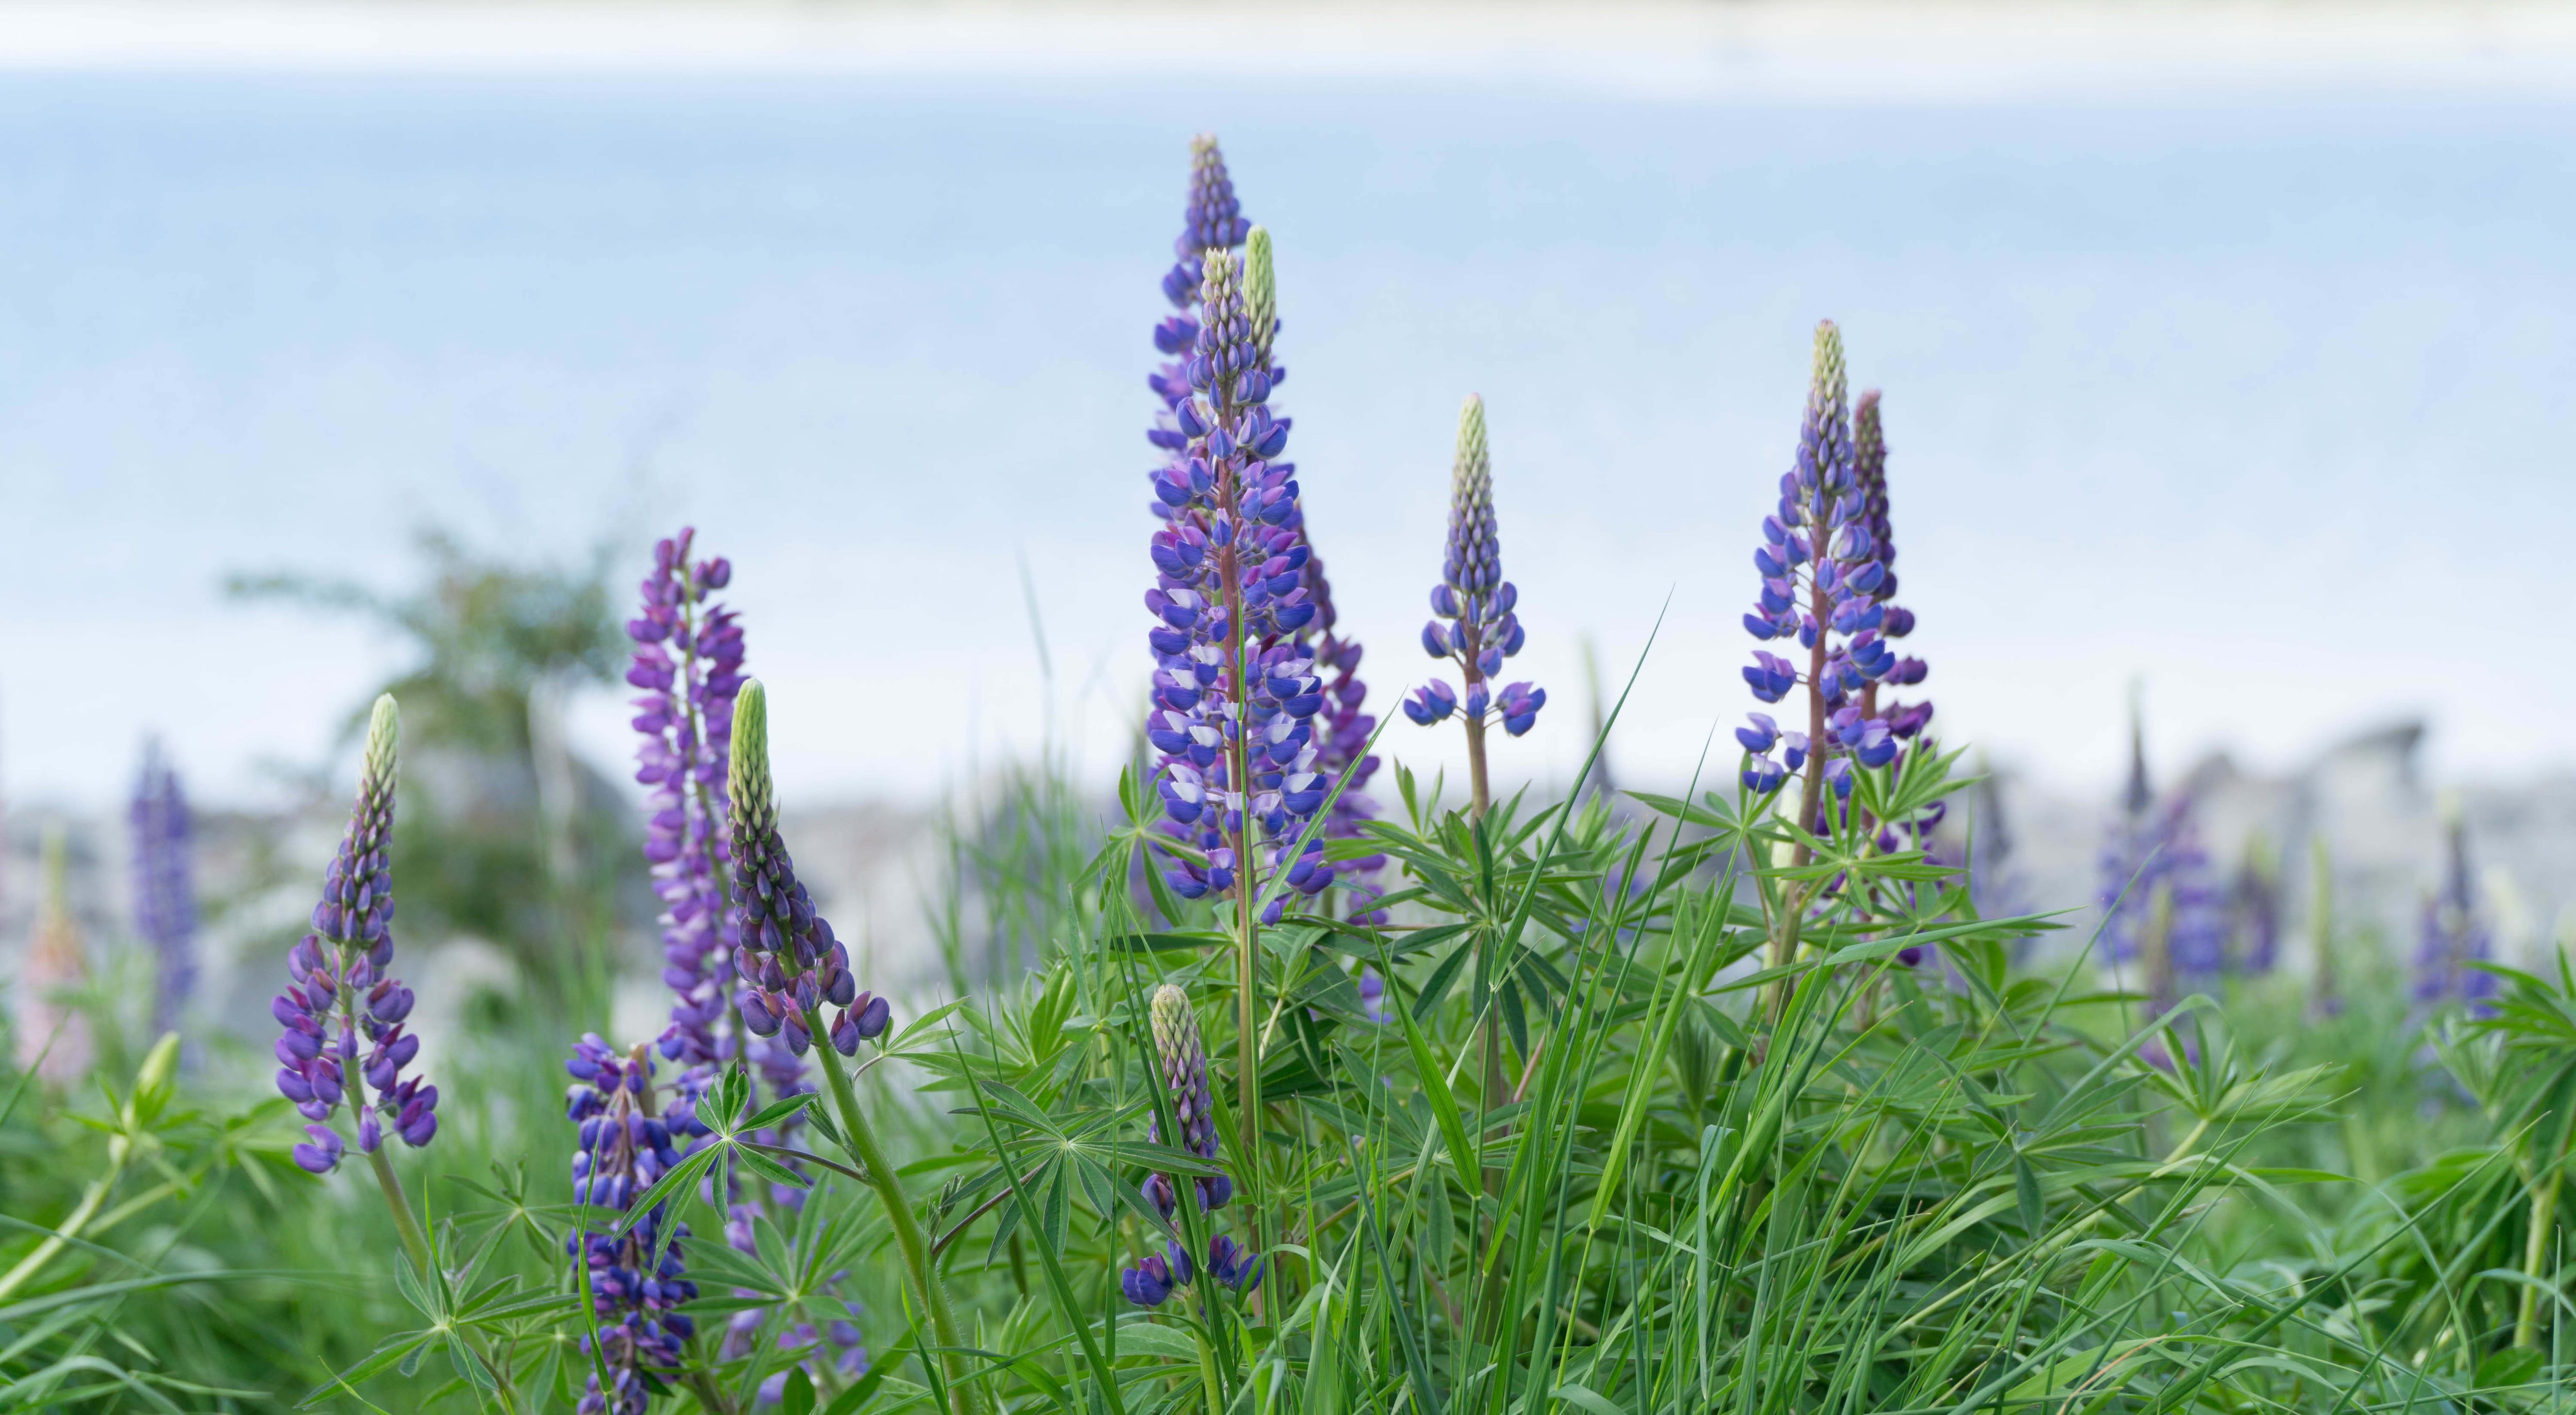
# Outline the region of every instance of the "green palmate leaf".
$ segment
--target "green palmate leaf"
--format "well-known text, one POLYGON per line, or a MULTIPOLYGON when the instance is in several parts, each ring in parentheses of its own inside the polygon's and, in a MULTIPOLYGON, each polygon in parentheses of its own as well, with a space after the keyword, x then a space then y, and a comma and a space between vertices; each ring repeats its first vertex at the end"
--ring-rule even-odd
POLYGON ((781 1415, 812 1415, 816 1401, 816 1393, 810 1377, 800 1365, 789 1369, 781 1397, 781 1415))

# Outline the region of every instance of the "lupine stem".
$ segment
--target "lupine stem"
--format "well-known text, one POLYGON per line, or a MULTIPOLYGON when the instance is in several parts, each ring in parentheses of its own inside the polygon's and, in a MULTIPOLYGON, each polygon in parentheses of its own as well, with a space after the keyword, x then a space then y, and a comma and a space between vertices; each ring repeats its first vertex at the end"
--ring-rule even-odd
POLYGON ((388 1206, 392 1212, 405 1248, 425 1278, 429 1275, 431 1259, 425 1236, 409 1207, 405 1192, 381 1145, 368 1153, 370 1164, 388 1206))
POLYGON ((127 1136, 120 1134, 110 1138, 108 1170, 87 1187, 79 1204, 60 1226, 0 1279, 0 1302, 9 1298, 86 1229, 112 1191, 131 1155, 131 1145, 127 1136))
MULTIPOLYGON (((966 1384, 958 1327, 943 1283, 933 1263, 929 1242, 900 1180, 858 1104, 851 1082, 827 1044, 814 1048, 830 1092, 844 1144, 877 1191, 920 1299, 930 1316, 956 1415, 977 1415, 981 1405, 966 1384)), ((819 1006, 804 1009, 810 1034, 819 1039, 829 1037, 819 1006)))
POLYGON ((2534 1348, 2538 1345, 2539 1327, 2538 1298, 2555 1223, 2562 1174, 2566 1157, 2563 1142, 2560 1151, 2534 1180, 2523 1273, 2528 1280, 2521 1293, 2514 1342, 2517 1348, 2534 1348))

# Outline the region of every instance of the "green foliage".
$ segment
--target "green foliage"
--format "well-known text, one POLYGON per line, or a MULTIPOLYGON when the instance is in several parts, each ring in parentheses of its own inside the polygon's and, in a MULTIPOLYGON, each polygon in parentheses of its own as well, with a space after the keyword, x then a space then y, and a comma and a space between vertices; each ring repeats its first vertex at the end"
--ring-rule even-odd
MULTIPOLYGON (((631 1211, 666 1199, 692 1227, 693 1366, 656 1388, 655 1410, 1202 1412, 1809 1412, 2562 1409, 2567 1398, 2557 1196, 2576 1103, 2576 980, 2513 974, 2491 1017, 2408 1020, 2392 979, 2348 972, 2343 1018, 2312 1020, 2286 983, 2194 1000, 2137 1031, 2075 971, 2016 971, 2009 950, 2045 919, 1981 919, 1953 871, 1856 828, 1804 839, 1768 803, 1730 792, 1571 807, 1511 799, 1477 821, 1399 771, 1403 810, 1361 846, 1393 860, 1392 924, 1295 913, 1256 938, 1257 1155, 1240 1146, 1236 960, 1225 917, 1174 901, 1133 870, 1152 803, 1126 780, 1127 823, 1101 831, 1067 788, 1034 774, 958 835, 961 893, 946 916, 959 957, 1027 959, 891 1033, 837 1094, 756 1113, 720 1079, 714 1138, 631 1211), (1180 1133, 1157 1076, 1147 999, 1165 982, 1186 989, 1205 1035, 1224 1146, 1215 1165, 1145 1135, 1180 1133), (1220 1228, 1266 1255, 1257 1292, 1193 1284, 1150 1311, 1126 1303, 1118 1273, 1175 1238, 1199 1253, 1220 1228), (1164 1217, 1138 1193, 1148 1171, 1186 1177, 1222 1168, 1238 1181, 1233 1207, 1164 1217), (745 1252, 717 1243, 724 1172, 808 1193, 752 1223, 745 1252), (796 1323, 860 1323, 875 1359, 856 1379, 779 1342, 796 1323), (955 1313, 942 1338, 908 1269, 898 1203, 955 1313), (1373 1022, 1353 982, 1363 965, 1388 978, 1389 1021, 1373 1022), (806 1113, 809 1154, 772 1144, 786 1108, 806 1113), (724 1347, 727 1318, 758 1310, 758 1339, 724 1347)), ((513 1023, 439 1075, 453 1123, 430 1152, 398 1157, 427 1206, 434 1259, 414 1268, 360 1177, 315 1181, 284 1161, 293 1119, 272 1101, 226 1115, 147 1058, 97 1101, 0 1118, 1 1264, 35 1268, 0 1305, 0 1409, 563 1410, 590 1370, 563 1171, 574 1141, 555 1100, 571 1026, 513 1023)), ((1961 789, 1952 761, 1921 754, 1855 792, 1870 815, 1896 819, 1961 789)))

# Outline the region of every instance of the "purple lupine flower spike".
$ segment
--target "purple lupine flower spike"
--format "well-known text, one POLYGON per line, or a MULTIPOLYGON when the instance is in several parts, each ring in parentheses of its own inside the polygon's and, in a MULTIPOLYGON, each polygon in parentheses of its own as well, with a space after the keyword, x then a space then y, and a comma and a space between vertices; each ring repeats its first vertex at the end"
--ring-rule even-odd
MULTIPOLYGON (((697 1285, 686 1278, 681 1241, 692 1236, 685 1222, 671 1227, 668 1245, 659 1242, 662 1227, 671 1220, 667 1203, 658 1205, 622 1235, 580 1223, 565 1242, 566 1255, 588 1265, 596 1332, 581 1341, 585 1354, 596 1339, 612 1385, 604 1390, 595 1370, 576 1409, 584 1415, 645 1415, 651 1389, 648 1373, 670 1372, 683 1364, 683 1346, 694 1334, 694 1320, 675 1309, 699 1296, 697 1285)), ((639 1043, 623 1057, 595 1034, 585 1034, 565 1068, 576 1079, 567 1096, 568 1118, 578 1126, 579 1145, 571 1164, 574 1203, 623 1213, 684 1156, 686 1146, 709 1132, 690 1104, 676 1105, 668 1116, 656 1115, 649 1048, 639 1043)))
POLYGON ((1288 886, 1265 905, 1264 922, 1276 922, 1291 895, 1315 896, 1335 881, 1320 838, 1298 844, 1332 787, 1320 759, 1314 720, 1325 701, 1315 651, 1299 637, 1318 613, 1302 577, 1312 552, 1290 525, 1300 509, 1292 467, 1274 460, 1284 449, 1289 429, 1268 412, 1269 371, 1261 365, 1236 260, 1223 250, 1208 253, 1200 286, 1203 315, 1187 370, 1193 393, 1175 408, 1187 452, 1156 475, 1156 492, 1170 519, 1148 546, 1158 576, 1144 603, 1158 622, 1147 637, 1157 660, 1146 737, 1161 755, 1156 780, 1169 834, 1193 850, 1165 870, 1165 881, 1183 898, 1223 897, 1262 887, 1262 869, 1288 886))
POLYGON ((642 611, 626 628, 636 647, 626 680, 641 691, 632 724, 643 736, 635 779, 648 788, 645 852, 662 909, 663 979, 676 995, 671 1024, 658 1043, 665 1058, 695 1065, 730 1057, 737 1043, 727 1024, 733 945, 723 867, 728 857, 727 774, 735 697, 743 680, 744 636, 733 612, 709 597, 730 583, 730 564, 721 557, 691 561, 694 529, 657 543, 653 571, 641 582, 642 611))
MULTIPOLYGON (((1165 465, 1151 475, 1158 483, 1171 465, 1185 461, 1192 437, 1179 424, 1178 405, 1193 395, 1188 366, 1200 329, 1198 314, 1205 256, 1244 244, 1251 226, 1243 216, 1214 135, 1202 134, 1192 141, 1192 173, 1182 232, 1175 240, 1176 263, 1162 279, 1163 294, 1177 312, 1156 325, 1153 337, 1158 351, 1168 359, 1147 380, 1162 404, 1148 440, 1167 455, 1165 465)), ((1174 508, 1159 500, 1151 504, 1157 516, 1170 520, 1174 508)))
POLYGON ((1546 700, 1546 691, 1518 681, 1496 690, 1491 684, 1502 672, 1504 660, 1519 653, 1527 636, 1516 615, 1517 587, 1502 579, 1486 423, 1481 398, 1471 394, 1462 405, 1442 580, 1430 594, 1435 618, 1425 624, 1421 640, 1428 656, 1457 664, 1466 684, 1464 699, 1443 680, 1433 679, 1403 704, 1407 716, 1427 727, 1461 711, 1473 725, 1497 718, 1512 737, 1526 734, 1546 700))
POLYGON ((2494 936, 2477 909, 2462 814, 2457 800, 2445 800, 2443 807, 2446 841, 2445 873, 2439 891, 2425 898, 2414 962, 2413 998, 2421 1010, 2449 1003, 2464 1003, 2483 1014, 2486 1002, 2499 988, 2496 976, 2471 965, 2492 961, 2494 936))
POLYGON ((419 1051, 419 1039, 403 1027, 413 1002, 411 991, 387 975, 393 956, 390 858, 398 721, 394 699, 384 694, 373 705, 357 802, 311 918, 312 929, 289 952, 290 986, 272 1000, 271 1013, 283 1030, 274 1050, 281 1067, 275 1083, 309 1123, 314 1143, 296 1149, 296 1162, 317 1173, 330 1172, 345 1151, 327 1125, 344 1098, 352 1105, 361 1151, 373 1153, 388 1128, 413 1147, 425 1146, 437 1131, 437 1088, 403 1072, 419 1051))
MULTIPOLYGON (((1915 626, 1915 613, 1894 603, 1897 581, 1886 468, 1887 450, 1881 419, 1881 393, 1875 389, 1862 392, 1854 407, 1855 478, 1863 500, 1863 520, 1883 572, 1877 587, 1866 596, 1880 612, 1879 632, 1886 641, 1909 637, 1915 626)), ((1862 689, 1862 715, 1885 720, 1889 735, 1902 742, 1921 733, 1933 717, 1933 706, 1928 700, 1911 704, 1880 703, 1881 688, 1920 685, 1928 675, 1928 666, 1919 657, 1899 657, 1880 677, 1868 681, 1862 689)))
POLYGON ((129 812, 135 926, 138 934, 151 945, 156 962, 157 982, 154 1024, 157 1033, 177 1030, 181 1010, 194 989, 197 972, 195 941, 197 920, 191 868, 192 821, 178 777, 155 742, 148 745, 129 812))
MULTIPOLYGON (((1753 558, 1760 582, 1756 603, 1742 621, 1756 641, 1793 640, 1808 659, 1804 669, 1788 657, 1757 649, 1742 675, 1759 702, 1777 704, 1802 684, 1806 689, 1806 731, 1782 731, 1763 715, 1755 732, 1737 734, 1749 747, 1741 778, 1746 789, 1765 795, 1803 768, 1809 779, 1802 815, 1810 828, 1824 829, 1820 787, 1847 797, 1855 769, 1887 766, 1901 751, 1901 738, 1919 731, 1929 712, 1907 716, 1905 733, 1876 709, 1875 686, 1886 680, 1920 681, 1890 650, 1889 550, 1872 511, 1849 406, 1842 346, 1837 326, 1824 320, 1816 330, 1814 368, 1793 468, 1782 476, 1775 514, 1765 518, 1753 558), (1749 746, 1755 737, 1789 748, 1784 762, 1749 746)), ((1884 444, 1876 430, 1876 397, 1864 397, 1871 427, 1872 473, 1884 484, 1884 444)), ((1911 614, 1893 611, 1910 632, 1911 614)))
POLYGON ((734 748, 730 765, 734 919, 741 941, 733 962, 743 984, 735 1000, 747 1029, 759 1038, 782 1044, 789 1058, 799 1058, 819 1039, 851 1054, 859 1041, 883 1034, 891 1013, 884 1000, 857 989, 847 953, 797 877, 779 833, 768 755, 765 692, 757 679, 745 681, 736 705, 734 748), (812 1035, 826 1006, 836 1009, 837 1020, 825 1025, 826 1039, 812 1035))

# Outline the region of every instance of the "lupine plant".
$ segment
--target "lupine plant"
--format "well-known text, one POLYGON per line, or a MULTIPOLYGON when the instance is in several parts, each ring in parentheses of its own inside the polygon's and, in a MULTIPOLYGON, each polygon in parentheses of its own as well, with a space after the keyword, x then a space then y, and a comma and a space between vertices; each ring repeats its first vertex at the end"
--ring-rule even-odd
POLYGON ((414 1148, 426 1146, 437 1133, 438 1088, 404 1071, 418 1054, 421 1039, 403 1028, 414 1003, 413 992, 392 976, 394 907, 390 849, 395 797, 398 714, 392 697, 382 696, 371 712, 356 803, 303 938, 287 954, 288 987, 271 1001, 271 1014, 283 1030, 275 1045, 277 1088, 305 1119, 308 1142, 295 1147, 295 1162, 318 1175, 335 1170, 348 1145, 334 1123, 345 1105, 356 1144, 367 1160, 417 1264, 429 1262, 427 1248, 416 1217, 383 1147, 388 1130, 414 1148))

